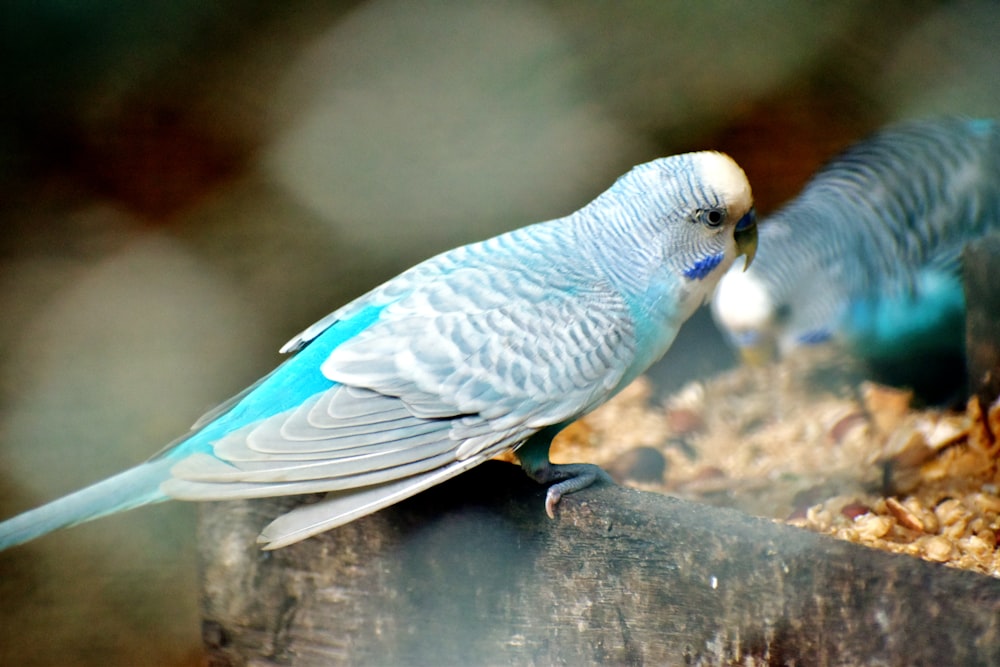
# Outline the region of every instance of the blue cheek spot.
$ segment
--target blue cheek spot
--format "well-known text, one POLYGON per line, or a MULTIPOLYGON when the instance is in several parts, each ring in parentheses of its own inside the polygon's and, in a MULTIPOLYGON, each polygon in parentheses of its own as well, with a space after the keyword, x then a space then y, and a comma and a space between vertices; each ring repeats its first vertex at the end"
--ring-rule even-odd
POLYGON ((685 270, 684 274, 687 278, 695 280, 702 280, 714 269, 718 266, 725 256, 721 253, 716 255, 710 256, 697 261, 695 264, 685 270))
POLYGON ((816 345, 824 343, 832 339, 832 335, 830 331, 822 329, 815 330, 806 332, 797 337, 797 340, 804 345, 816 345))

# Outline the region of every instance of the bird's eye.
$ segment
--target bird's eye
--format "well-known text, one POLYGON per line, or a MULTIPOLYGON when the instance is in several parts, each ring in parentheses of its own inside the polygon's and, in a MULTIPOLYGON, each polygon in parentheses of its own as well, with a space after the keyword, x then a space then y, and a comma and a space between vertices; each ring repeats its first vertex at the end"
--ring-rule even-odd
POLYGON ((702 223, 709 227, 714 228, 720 226, 725 218, 725 212, 721 209, 713 208, 699 211, 699 216, 698 216, 702 223))

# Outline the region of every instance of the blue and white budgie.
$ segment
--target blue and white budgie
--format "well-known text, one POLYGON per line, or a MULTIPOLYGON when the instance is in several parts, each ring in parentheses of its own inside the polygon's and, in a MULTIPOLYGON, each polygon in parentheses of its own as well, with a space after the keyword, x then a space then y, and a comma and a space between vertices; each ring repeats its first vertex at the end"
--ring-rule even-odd
POLYGON ((1000 128, 994 121, 946 118, 895 124, 848 148, 819 171, 795 198, 761 223, 762 250, 747 273, 730 272, 722 278, 711 305, 716 320, 748 361, 832 340, 873 365, 903 362, 917 367, 933 355, 960 360, 964 344, 964 298, 960 275, 960 253, 968 241, 1000 228, 1000 128))
POLYGON ((415 266, 310 326, 281 348, 295 355, 242 393, 203 417, 188 434, 148 461, 97 484, 0 523, 0 549, 19 544, 59 528, 150 503, 171 499, 217 500, 328 492, 324 500, 292 510, 267 526, 258 540, 267 550, 288 545, 380 509, 448 479, 504 451, 514 449, 526 473, 541 483, 552 483, 545 502, 549 515, 561 497, 606 476, 596 465, 549 463, 549 443, 560 429, 610 398, 664 354, 684 320, 708 297, 720 277, 741 253, 751 260, 757 243, 750 187, 742 170, 727 155, 704 152, 659 159, 636 167, 577 213, 446 252, 415 266))

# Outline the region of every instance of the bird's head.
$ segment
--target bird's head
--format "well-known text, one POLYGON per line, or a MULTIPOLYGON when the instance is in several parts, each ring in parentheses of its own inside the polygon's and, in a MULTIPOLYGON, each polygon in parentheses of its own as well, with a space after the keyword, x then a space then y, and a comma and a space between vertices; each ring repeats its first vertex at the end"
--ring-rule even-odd
POLYGON ((840 282, 831 279, 831 264, 828 256, 812 250, 807 238, 803 241, 803 233, 811 231, 802 214, 789 216, 786 211, 780 211, 767 219, 760 228, 764 239, 762 253, 751 269, 742 272, 733 267, 721 278, 711 302, 711 310, 716 323, 739 353, 742 360, 751 365, 761 365, 804 348, 823 346, 835 341, 846 295, 840 282))
POLYGON ((788 254, 770 252, 781 248, 781 234, 767 233, 775 229, 769 220, 765 225, 767 252, 750 271, 744 272, 731 269, 721 279, 711 303, 713 317, 728 339, 737 349, 743 361, 751 365, 761 365, 798 350, 826 346, 837 339, 836 331, 843 314, 840 305, 844 294, 830 286, 822 266, 796 262, 783 263, 779 260, 788 254))
POLYGON ((578 214, 593 255, 609 277, 627 295, 673 321, 683 321, 710 296, 720 278, 739 256, 746 256, 745 266, 749 266, 756 252, 757 228, 750 185, 743 171, 731 157, 721 153, 708 151, 666 157, 639 165, 618 179, 614 186, 578 214))
POLYGON ((650 181, 644 190, 649 193, 647 218, 654 221, 650 236, 639 241, 652 251, 651 264, 660 267, 674 286, 680 312, 684 318, 710 297, 718 281, 740 255, 745 257, 744 269, 750 266, 757 248, 757 226, 750 185, 743 171, 731 157, 717 152, 697 152, 661 159, 636 168, 639 176, 650 181))
POLYGON ((733 268, 722 277, 711 301, 711 311, 716 322, 733 345, 737 348, 743 361, 751 365, 760 365, 774 359, 777 353, 777 339, 781 309, 765 282, 760 281, 754 273, 739 271, 733 268))
MULTIPOLYGON (((744 270, 750 267, 756 252, 758 239, 755 210, 750 186, 744 172, 733 159, 723 153, 707 151, 688 155, 694 177, 688 197, 690 203, 685 211, 689 225, 679 225, 677 230, 685 239, 679 246, 690 250, 690 256, 681 257, 688 264, 682 267, 682 273, 688 280, 704 280, 711 275, 713 286, 738 256, 745 256, 744 270)), ((684 183, 678 183, 678 187, 684 188, 684 183)))

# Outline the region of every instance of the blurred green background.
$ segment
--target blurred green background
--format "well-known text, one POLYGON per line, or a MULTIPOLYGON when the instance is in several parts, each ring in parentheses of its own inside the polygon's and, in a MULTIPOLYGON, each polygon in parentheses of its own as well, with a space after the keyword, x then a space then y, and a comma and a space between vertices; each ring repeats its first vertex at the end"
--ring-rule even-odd
MULTIPOLYGON (((334 307, 436 251, 578 209, 633 164, 689 149, 726 149, 745 167, 763 213, 793 195, 813 170, 836 150, 889 120, 947 112, 996 117, 1000 97, 997 2, 600 2, 260 1, 137 3, 122 0, 6 2, 0 10, 0 76, 4 91, 0 119, 0 510, 5 517, 138 462, 187 429, 200 413, 273 367, 280 343, 334 307)), ((0 665, 194 665, 200 663, 193 506, 177 504, 148 508, 60 533, 0 555, 0 665)), ((699 313, 655 373, 665 389, 732 362, 704 313, 699 313)))

